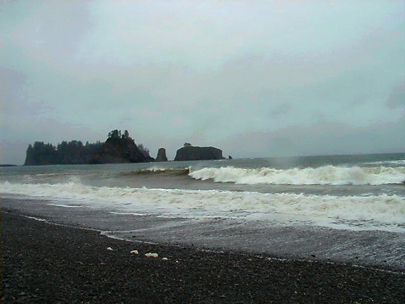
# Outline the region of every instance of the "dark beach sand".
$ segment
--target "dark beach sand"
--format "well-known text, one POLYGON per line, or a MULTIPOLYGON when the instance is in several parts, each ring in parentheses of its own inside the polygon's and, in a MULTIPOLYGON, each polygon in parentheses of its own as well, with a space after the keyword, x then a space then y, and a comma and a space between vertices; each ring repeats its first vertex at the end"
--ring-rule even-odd
POLYGON ((256 255, 233 252, 208 252, 192 248, 183 248, 122 241, 101 236, 98 232, 53 225, 26 218, 17 214, 2 211, 2 303, 405 303, 405 275, 399 271, 389 272, 368 268, 361 268, 348 265, 288 260, 284 261, 272 259, 264 255, 256 255), (160 254, 158 258, 148 258, 143 254, 153 252, 160 254), (129 252, 135 249, 139 251, 138 256, 129 252))

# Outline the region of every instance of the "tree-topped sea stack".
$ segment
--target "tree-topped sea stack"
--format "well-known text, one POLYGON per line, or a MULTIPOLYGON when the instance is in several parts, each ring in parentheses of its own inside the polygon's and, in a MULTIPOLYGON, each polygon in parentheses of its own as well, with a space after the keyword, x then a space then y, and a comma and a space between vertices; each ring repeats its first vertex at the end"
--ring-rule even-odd
POLYGON ((75 140, 68 142, 64 141, 56 146, 42 142, 36 142, 32 145, 30 144, 27 149, 26 158, 24 165, 45 165, 68 164, 86 164, 117 163, 140 162, 151 162, 155 160, 149 154, 149 150, 141 144, 136 145, 133 139, 129 137, 128 130, 121 136, 121 131, 113 130, 108 134, 108 138, 105 143, 97 142, 93 144, 87 142, 84 145, 81 141, 75 140))
POLYGON ((128 131, 125 130, 124 134, 121 136, 121 131, 113 130, 108 134, 108 138, 98 151, 94 154, 90 162, 90 163, 94 164, 117 163, 129 163, 148 162, 155 161, 149 156, 148 151, 141 151, 137 146, 134 141, 129 135, 128 131))
POLYGON ((187 143, 183 147, 178 150, 177 150, 176 154, 175 161, 179 161, 202 160, 217 160, 224 159, 223 155, 222 154, 222 150, 219 149, 214 147, 204 147, 192 146, 191 144, 187 143))
POLYGON ((89 143, 83 144, 81 141, 73 140, 69 142, 65 141, 55 146, 49 143, 45 144, 44 142, 36 142, 32 145, 29 145, 26 152, 26 157, 24 165, 32 166, 33 165, 44 165, 67 164, 88 164, 93 155, 103 144, 99 142, 95 143, 89 143))

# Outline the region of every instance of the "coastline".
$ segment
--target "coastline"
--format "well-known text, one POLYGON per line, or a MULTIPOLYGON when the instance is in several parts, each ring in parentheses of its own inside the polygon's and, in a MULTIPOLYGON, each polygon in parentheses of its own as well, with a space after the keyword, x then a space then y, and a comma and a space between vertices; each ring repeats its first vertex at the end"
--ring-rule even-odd
POLYGON ((42 199, 32 199, 28 197, 13 198, 8 197, 2 199, 2 208, 11 212, 71 227, 77 227, 96 231, 109 237, 136 242, 151 242, 164 245, 172 245, 182 247, 193 247, 217 251, 242 252, 260 255, 265 253, 269 256, 306 261, 319 261, 362 266, 379 269, 405 272, 405 257, 403 249, 405 245, 405 240, 402 233, 378 231, 355 231, 308 226, 281 226, 251 221, 247 222, 243 220, 219 218, 194 219, 178 217, 169 217, 135 213, 123 213, 111 208, 93 208, 80 204, 72 204, 42 199))
POLYGON ((106 237, 95 231, 56 225, 31 219, 2 209, 2 221, 3 303, 30 303, 34 302, 53 303, 254 303, 405 303, 405 274, 401 272, 389 272, 371 268, 354 267, 346 264, 275 259, 265 254, 260 255, 233 251, 216 252, 204 251, 188 246, 176 246, 130 242, 106 237), (159 254, 157 258, 144 256, 150 252, 159 254), (131 254, 131 250, 138 250, 139 254, 131 254))

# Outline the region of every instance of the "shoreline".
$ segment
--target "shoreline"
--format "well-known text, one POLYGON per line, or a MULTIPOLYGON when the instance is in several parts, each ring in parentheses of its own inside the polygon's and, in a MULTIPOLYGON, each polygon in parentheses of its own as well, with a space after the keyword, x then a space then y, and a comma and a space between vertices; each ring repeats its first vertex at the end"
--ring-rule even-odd
POLYGON ((139 214, 126 214, 117 213, 112 209, 96 209, 83 206, 79 208, 68 208, 62 207, 49 200, 22 198, 2 198, 2 209, 37 218, 69 227, 77 227, 97 231, 110 237, 132 241, 147 242, 184 247, 194 247, 216 251, 241 252, 285 258, 295 260, 333 262, 350 265, 357 265, 373 268, 405 272, 405 256, 403 250, 405 243, 404 234, 380 231, 359 231, 337 230, 311 226, 287 226, 269 225, 253 221, 249 222, 233 219, 215 218, 200 220, 177 217, 167 217, 139 214))
POLYGON ((158 242, 154 241, 131 239, 127 237, 118 236, 119 232, 112 233, 110 232, 92 228, 77 226, 53 222, 41 218, 8 210, 4 210, 4 212, 15 215, 20 217, 50 225, 58 226, 70 229, 76 229, 86 231, 94 232, 103 237, 123 242, 145 245, 179 248, 187 249, 191 248, 196 251, 218 254, 222 254, 226 252, 227 254, 246 255, 254 256, 258 258, 283 262, 292 262, 317 263, 347 266, 357 268, 362 268, 370 270, 396 274, 401 275, 405 275, 404 269, 400 268, 396 268, 379 265, 367 265, 357 264, 350 262, 327 260, 319 260, 296 256, 284 256, 286 257, 279 256, 266 252, 260 252, 223 248, 219 246, 216 248, 207 248, 192 244, 158 242))
POLYGON ((405 274, 343 264, 315 261, 283 260, 264 254, 260 255, 233 251, 205 251, 189 246, 178 246, 132 242, 110 238, 95 231, 53 224, 28 218, 17 213, 2 210, 2 223, 3 303, 30 303, 34 302, 51 303, 256 303, 405 303, 405 274), (146 253, 158 253, 158 258, 146 257, 146 253), (138 250, 138 255, 130 252, 134 250, 138 250))

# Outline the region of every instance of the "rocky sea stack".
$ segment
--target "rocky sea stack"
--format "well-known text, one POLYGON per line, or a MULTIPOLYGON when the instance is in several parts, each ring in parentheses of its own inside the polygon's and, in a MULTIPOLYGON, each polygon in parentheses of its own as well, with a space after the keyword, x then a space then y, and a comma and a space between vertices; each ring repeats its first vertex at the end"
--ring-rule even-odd
POLYGON ((140 150, 133 140, 129 135, 128 131, 125 131, 122 137, 118 129, 110 132, 106 141, 96 153, 95 153, 90 161, 91 164, 120 163, 127 163, 150 162, 155 160, 148 155, 148 154, 140 150))
POLYGON ((214 147, 203 147, 193 146, 189 144, 184 144, 186 145, 178 150, 177 150, 176 154, 175 161, 179 161, 202 160, 217 160, 224 159, 223 155, 222 154, 222 150, 219 149, 214 147))
POLYGON ((157 157, 156 160, 158 162, 163 162, 168 161, 166 154, 166 150, 164 148, 160 148, 158 151, 157 157))

